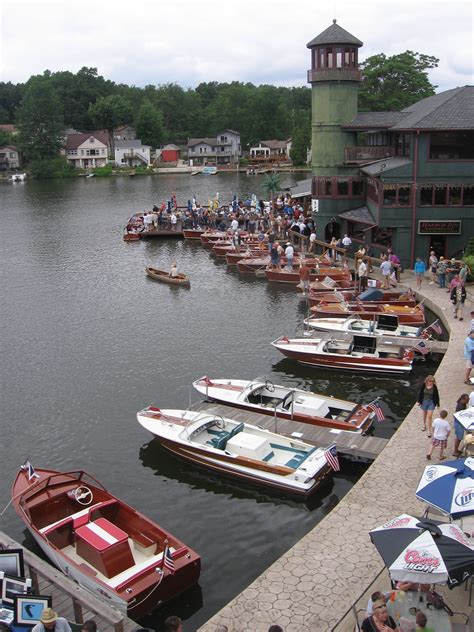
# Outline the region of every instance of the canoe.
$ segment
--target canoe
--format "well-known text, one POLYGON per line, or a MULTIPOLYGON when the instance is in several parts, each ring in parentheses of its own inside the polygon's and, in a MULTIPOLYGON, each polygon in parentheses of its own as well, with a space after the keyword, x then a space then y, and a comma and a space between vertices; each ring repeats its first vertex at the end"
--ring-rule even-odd
POLYGON ((15 510, 47 557, 65 574, 98 597, 133 619, 138 620, 159 605, 174 598, 198 582, 200 571, 200 556, 169 532, 115 496, 91 475, 83 471, 62 472, 48 469, 35 469, 27 462, 19 471, 12 486, 12 500, 15 510))
POLYGON ((190 280, 187 274, 183 273, 179 273, 178 277, 170 277, 169 272, 162 270, 157 269, 153 267, 146 267, 145 269, 148 276, 154 280, 174 285, 185 286, 190 286, 190 280))
POLYGON ((258 380, 250 381, 234 379, 211 379, 207 376, 204 376, 193 382, 193 387, 209 401, 216 402, 225 405, 312 425, 359 433, 367 432, 372 424, 374 413, 368 408, 349 401, 338 399, 323 393, 314 393, 306 390, 293 388, 275 384, 269 380, 258 380))
POLYGON ((189 410, 161 409, 154 406, 149 406, 137 413, 137 419, 141 426, 154 435, 164 448, 176 455, 209 470, 228 475, 250 483, 295 495, 306 497, 315 492, 331 473, 331 469, 327 455, 327 449, 335 454, 335 445, 324 448, 314 446, 292 437, 287 437, 244 422, 240 422, 210 413, 203 413, 189 410))

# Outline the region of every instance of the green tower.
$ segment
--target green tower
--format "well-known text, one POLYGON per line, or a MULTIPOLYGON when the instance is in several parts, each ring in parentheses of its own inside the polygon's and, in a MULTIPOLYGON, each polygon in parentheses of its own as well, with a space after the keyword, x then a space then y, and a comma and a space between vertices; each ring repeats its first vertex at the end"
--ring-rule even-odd
POLYGON ((336 24, 334 19, 333 24, 306 45, 311 51, 311 68, 308 72, 308 81, 312 87, 312 175, 345 175, 353 172, 353 169, 344 166, 344 148, 354 144, 354 134, 341 130, 341 125, 349 122, 357 115, 357 102, 358 84, 361 80, 361 73, 358 67, 358 50, 363 44, 362 42, 336 24))

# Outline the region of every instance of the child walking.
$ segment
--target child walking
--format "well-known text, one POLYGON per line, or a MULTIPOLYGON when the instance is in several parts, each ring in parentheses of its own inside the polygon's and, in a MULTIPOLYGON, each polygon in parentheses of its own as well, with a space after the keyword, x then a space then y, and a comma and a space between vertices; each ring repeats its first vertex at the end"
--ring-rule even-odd
POLYGON ((440 410, 440 417, 435 419, 432 424, 433 434, 432 445, 430 451, 426 456, 427 460, 431 460, 431 456, 435 448, 439 446, 439 460, 443 460, 446 458, 443 454, 444 450, 447 446, 447 441, 450 434, 450 425, 447 419, 448 414, 446 410, 440 410))

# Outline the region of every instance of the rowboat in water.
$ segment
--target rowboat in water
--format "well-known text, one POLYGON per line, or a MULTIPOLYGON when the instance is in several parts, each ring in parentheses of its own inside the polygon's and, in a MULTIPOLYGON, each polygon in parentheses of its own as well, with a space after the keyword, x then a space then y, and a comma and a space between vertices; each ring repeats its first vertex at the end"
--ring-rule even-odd
MULTIPOLYGON (((298 439, 288 437, 245 423, 229 419, 210 413, 172 409, 162 410, 154 406, 149 406, 137 414, 138 422, 156 437, 163 447, 172 453, 204 468, 235 477, 246 482, 305 497, 315 492, 328 477, 331 471, 325 449, 315 447, 298 439)), ((328 448, 334 453, 335 445, 328 448)))
POLYGON ((371 427, 374 415, 369 408, 353 403, 322 394, 318 394, 303 390, 274 384, 269 380, 259 380, 249 381, 234 379, 212 379, 205 376, 193 382, 193 387, 208 400, 226 405, 308 424, 354 432, 365 432, 371 427))
POLYGON ((300 363, 328 368, 354 370, 379 373, 392 373, 405 374, 411 372, 414 352, 404 347, 392 344, 388 345, 379 345, 376 338, 360 335, 354 335, 345 339, 303 338, 296 338, 290 339, 284 336, 270 343, 284 355, 300 363))
POLYGON ((28 462, 19 470, 12 487, 12 501, 15 509, 44 553, 60 570, 86 589, 135 620, 139 619, 159 605, 174 598, 195 584, 200 576, 200 556, 169 532, 115 496, 92 476, 83 471, 60 472, 48 469, 34 469, 28 462))
POLYGON ((187 274, 183 273, 179 273, 178 276, 171 277, 168 271, 157 269, 153 267, 146 267, 145 270, 147 275, 154 280, 174 285, 186 286, 189 287, 190 285, 190 280, 187 274))

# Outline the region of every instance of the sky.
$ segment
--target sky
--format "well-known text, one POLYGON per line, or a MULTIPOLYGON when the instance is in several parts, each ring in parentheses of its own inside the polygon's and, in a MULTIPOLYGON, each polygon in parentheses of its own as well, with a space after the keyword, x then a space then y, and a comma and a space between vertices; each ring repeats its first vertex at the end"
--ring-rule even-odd
POLYGON ((45 70, 77 72, 83 66, 97 68, 99 75, 118 83, 139 86, 175 83, 184 88, 194 88, 201 82, 224 82, 237 81, 293 87, 306 85, 306 73, 310 66, 310 53, 305 45, 332 24, 334 17, 340 26, 365 43, 359 52, 359 61, 380 53, 390 56, 410 50, 439 58, 439 67, 428 72, 437 92, 464 85, 474 85, 473 2, 461 0, 142 0, 14 0, 0 0, 0 81, 22 83, 45 70))

